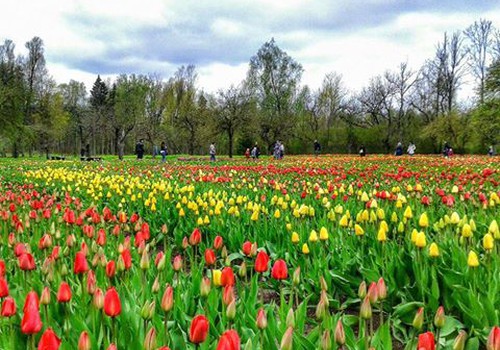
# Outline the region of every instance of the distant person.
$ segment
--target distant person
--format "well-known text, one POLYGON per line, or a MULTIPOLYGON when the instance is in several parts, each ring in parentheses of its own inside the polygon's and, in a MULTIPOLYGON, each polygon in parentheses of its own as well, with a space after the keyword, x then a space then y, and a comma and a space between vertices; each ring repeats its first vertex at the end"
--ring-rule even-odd
POLYGON ((362 158, 363 157, 366 155, 366 150, 364 145, 361 145, 360 149, 359 147, 359 154, 362 158))
POLYGON ((490 156, 494 156, 494 150, 493 145, 490 145, 488 151, 488 155, 490 156))
POLYGON ((249 159, 250 157, 250 153, 251 153, 249 148, 247 148, 244 154, 246 159, 249 159))
POLYGON ((284 145, 284 143, 282 142, 280 142, 279 149, 279 154, 278 152, 279 159, 283 159, 285 150, 284 145))
POLYGON ((412 142, 411 141, 408 147, 407 152, 410 156, 413 156, 415 154, 416 148, 415 144, 412 142))
POLYGON ((144 155, 145 150, 144 147, 144 141, 145 140, 141 139, 137 142, 135 149, 135 152, 137 156, 137 159, 142 160, 144 155))
POLYGON ((257 142, 256 142, 254 146, 251 151, 251 157, 255 160, 259 159, 260 153, 260 149, 257 142))
POLYGON ((443 149, 443 155, 444 157, 448 157, 449 155, 449 151, 451 147, 450 146, 448 143, 448 142, 445 141, 443 149))
POLYGON ((165 143, 166 142, 161 142, 160 149, 160 154, 162 158, 162 162, 166 162, 166 157, 168 153, 167 151, 167 147, 165 143))
POLYGON ((279 140, 277 141, 276 142, 274 146, 273 153, 275 159, 279 159, 280 155, 280 144, 279 140))
POLYGON ((317 141, 319 140, 314 140, 314 153, 317 157, 320 153, 321 151, 321 146, 319 142, 317 141))
POLYGON ((396 147, 395 154, 397 156, 402 156, 403 154, 403 149, 401 141, 400 143, 399 141, 396 147))
POLYGON ((83 146, 80 151, 80 156, 81 158, 85 158, 85 149, 83 146))
POLYGON ((216 152, 215 143, 212 142, 209 147, 210 161, 215 162, 216 160, 216 152))

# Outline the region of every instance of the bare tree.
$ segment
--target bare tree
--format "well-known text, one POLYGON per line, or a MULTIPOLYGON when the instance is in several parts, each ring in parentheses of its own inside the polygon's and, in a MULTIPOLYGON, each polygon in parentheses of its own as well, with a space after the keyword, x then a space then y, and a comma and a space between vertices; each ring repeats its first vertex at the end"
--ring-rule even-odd
POLYGON ((468 60, 468 64, 474 76, 479 83, 478 91, 479 93, 479 100, 481 104, 484 102, 485 88, 485 80, 488 66, 491 60, 491 47, 494 28, 491 21, 483 19, 475 22, 464 31, 465 36, 468 38, 469 42, 467 46, 468 60))

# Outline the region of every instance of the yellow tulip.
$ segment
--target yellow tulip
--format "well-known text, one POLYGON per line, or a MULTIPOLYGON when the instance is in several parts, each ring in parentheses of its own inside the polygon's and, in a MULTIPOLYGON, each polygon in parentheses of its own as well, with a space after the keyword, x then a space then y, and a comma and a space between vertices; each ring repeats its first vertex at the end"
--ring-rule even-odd
POLYGON ((407 206, 405 210, 403 215, 404 215, 405 218, 409 219, 413 217, 413 215, 412 210, 410 206, 407 206))
POLYGON ((339 222, 339 225, 342 227, 347 227, 348 225, 348 219, 346 215, 343 215, 339 222))
POLYGON ((384 220, 385 218, 385 213, 383 209, 381 208, 377 208, 377 216, 379 220, 384 220))
POLYGON ((309 238, 309 242, 317 242, 318 240, 318 236, 316 231, 314 230, 313 229, 310 233, 309 238))
POLYGON ((500 235, 499 228, 498 224, 496 220, 494 220, 490 223, 489 227, 488 232, 493 235, 494 238, 496 239, 500 239, 500 235))
POLYGON ((369 219, 369 213, 365 208, 361 214, 361 220, 364 221, 368 221, 369 219))
POLYGON ((397 214, 394 212, 393 212, 391 216, 391 222, 395 223, 399 221, 398 218, 397 214))
POLYGON ((413 229, 411 233, 411 242, 415 244, 416 243, 416 239, 418 234, 418 231, 415 229, 413 229))
POLYGON ((278 209, 277 208, 274 214, 274 218, 279 219, 281 216, 280 210, 278 209))
POLYGON ((329 236, 327 229, 325 227, 321 227, 320 232, 319 238, 323 241, 328 240, 329 236))
POLYGON ((292 230, 292 226, 291 223, 287 223, 286 225, 286 229, 289 231, 292 230))
POLYGON ((462 232, 461 233, 463 237, 468 238, 472 236, 472 232, 471 228, 469 224, 464 224, 462 228, 462 232))
POLYGON ((468 256, 467 263, 469 267, 475 267, 479 266, 479 263, 478 258, 475 252, 474 251, 470 251, 468 256))
POLYGON ((356 236, 360 236, 364 235, 364 231, 362 227, 357 224, 355 226, 355 232, 356 236))
POLYGON ((426 245, 426 237, 424 232, 422 231, 421 231, 416 235, 415 244, 418 248, 424 248, 426 245))
POLYGON ((251 216, 251 220, 253 221, 257 221, 259 217, 259 212, 258 210, 254 210, 251 216))
POLYGON ((486 250, 492 250, 494 247, 494 239, 492 235, 488 233, 483 237, 483 248, 486 250))
POLYGON ((361 196, 361 201, 366 202, 370 201, 369 200, 369 198, 366 192, 363 192, 361 196))
POLYGON ((186 216, 185 215, 185 212, 184 212, 183 208, 180 208, 179 212, 179 216, 182 217, 186 216))
POLYGON ((221 274, 222 274, 221 270, 212 270, 212 281, 215 286, 220 286, 221 284, 221 274))
POLYGON ((400 222, 398 225, 397 231, 399 232, 397 233, 403 233, 405 229, 405 227, 403 223, 404 222, 400 222))
POLYGON ((292 232, 292 234, 291 239, 292 243, 298 243, 300 240, 300 238, 297 232, 292 232))
POLYGON ((453 212, 450 218, 450 223, 453 224, 458 224, 460 222, 460 218, 458 213, 457 212, 453 212))
POLYGON ((432 257, 438 257, 440 254, 438 245, 434 242, 429 246, 429 256, 432 257))
POLYGON ((377 239, 377 240, 381 242, 385 242, 387 239, 386 233, 385 229, 381 228, 380 228, 378 232, 377 239))
POLYGON ((308 247, 307 243, 304 243, 302 247, 302 253, 307 255, 308 254, 310 253, 309 247, 308 247))
POLYGON ((423 228, 425 228, 429 226, 429 222, 428 217, 426 213, 427 212, 425 212, 421 214, 419 220, 419 226, 423 228))

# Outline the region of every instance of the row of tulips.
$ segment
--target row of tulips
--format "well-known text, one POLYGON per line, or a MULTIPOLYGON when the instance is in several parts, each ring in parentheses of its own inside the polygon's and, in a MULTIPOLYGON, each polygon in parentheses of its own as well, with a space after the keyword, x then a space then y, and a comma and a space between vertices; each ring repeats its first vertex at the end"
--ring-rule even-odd
POLYGON ((0 216, 2 267, 0 283, 3 322, 0 339, 6 348, 53 344, 51 348, 73 349, 86 342, 90 348, 165 348, 180 349, 196 346, 203 348, 291 349, 312 348, 387 349, 402 343, 408 348, 426 348, 418 334, 433 334, 437 348, 494 346, 500 306, 499 285, 498 225, 495 214, 498 206, 498 171, 482 159, 447 164, 440 168, 417 171, 424 164, 436 165, 433 159, 417 158, 414 165, 406 160, 398 168, 394 159, 376 159, 377 166, 364 160, 348 159, 354 170, 335 164, 336 158, 316 160, 296 158, 287 163, 239 167, 174 164, 162 167, 143 164, 73 165, 53 163, 50 168, 28 163, 0 169, 0 216), (15 310, 34 291, 41 293, 38 308, 41 328, 31 335, 22 331, 26 310, 15 310), (448 310, 439 328, 431 316, 435 310, 448 310), (107 293, 116 294, 113 308, 105 304, 107 293), (362 280, 377 281, 363 288, 362 280))

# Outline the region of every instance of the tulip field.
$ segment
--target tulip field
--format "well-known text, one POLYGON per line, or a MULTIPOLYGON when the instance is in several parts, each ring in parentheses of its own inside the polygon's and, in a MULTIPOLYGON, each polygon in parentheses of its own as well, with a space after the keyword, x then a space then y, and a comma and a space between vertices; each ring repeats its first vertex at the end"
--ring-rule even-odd
POLYGON ((323 156, 288 156, 281 160, 220 160, 214 164, 202 159, 136 160, 91 162, 0 159, 0 349, 121 349, 216 349, 220 350, 251 349, 409 349, 500 350, 500 157, 458 156, 448 159, 436 156, 323 156))

